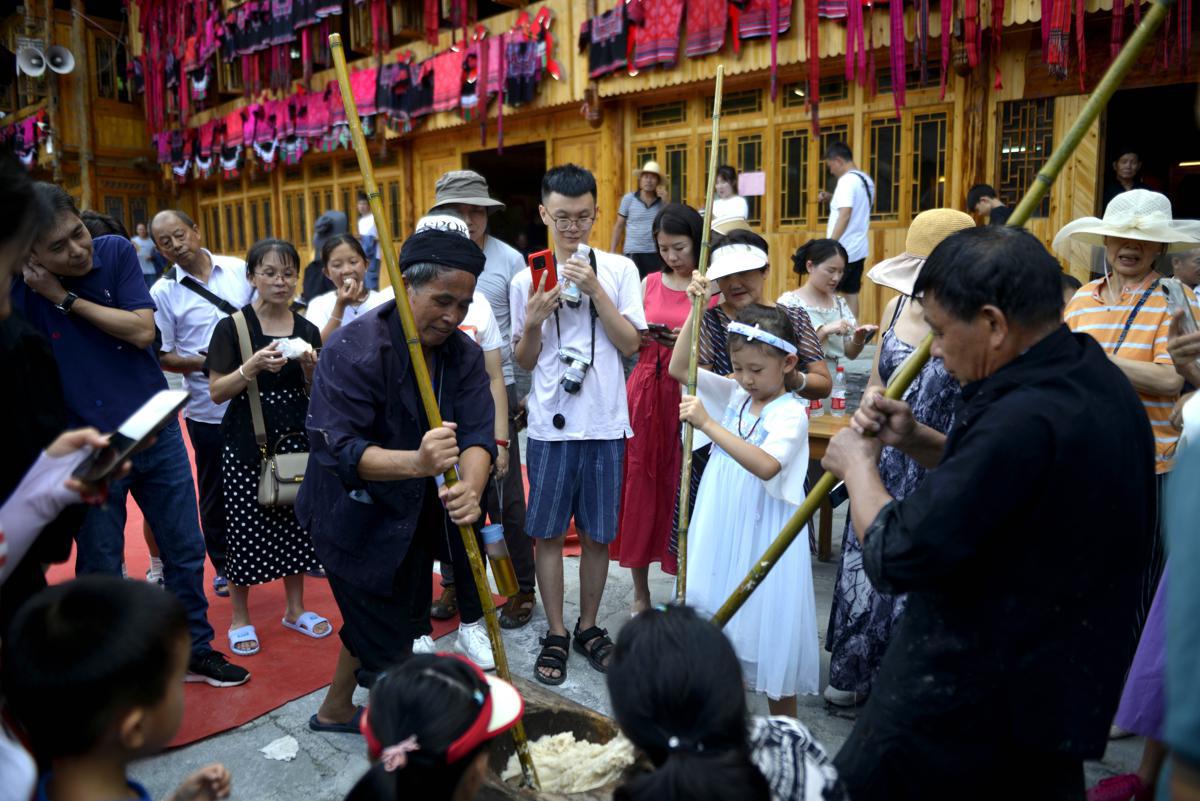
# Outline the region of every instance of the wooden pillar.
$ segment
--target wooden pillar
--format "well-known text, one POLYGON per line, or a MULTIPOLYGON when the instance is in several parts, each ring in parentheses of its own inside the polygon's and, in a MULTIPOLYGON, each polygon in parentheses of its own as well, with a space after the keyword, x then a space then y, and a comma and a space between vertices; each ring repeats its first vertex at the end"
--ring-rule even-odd
POLYGON ((962 180, 961 197, 947 197, 946 206, 959 209, 965 201, 967 192, 973 185, 987 182, 988 148, 988 96, 991 67, 987 59, 959 81, 959 86, 962 96, 963 130, 961 161, 962 180))
MULTIPOLYGON (((53 180, 55 184, 62 185, 61 151, 62 141, 60 137, 59 86, 60 77, 56 74, 50 73, 46 77, 48 89, 47 104, 49 130, 49 143, 53 150, 52 163, 53 180)), ((53 40, 54 30, 53 0, 43 0, 43 14, 46 21, 46 47, 50 46, 53 40)))
POLYGON ((88 84, 91 62, 84 32, 83 18, 85 11, 84 0, 71 0, 71 49, 79 63, 71 75, 78 104, 76 112, 82 115, 79 121, 80 138, 79 143, 79 157, 81 188, 81 205, 83 209, 93 209, 92 176, 92 160, 93 162, 91 100, 88 84))

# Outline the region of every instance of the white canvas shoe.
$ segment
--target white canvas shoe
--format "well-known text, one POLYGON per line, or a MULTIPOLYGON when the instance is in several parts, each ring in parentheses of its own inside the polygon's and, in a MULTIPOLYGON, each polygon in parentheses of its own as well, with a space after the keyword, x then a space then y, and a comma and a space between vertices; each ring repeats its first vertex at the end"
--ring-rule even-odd
POLYGON ((460 624, 455 649, 458 653, 462 654, 484 670, 493 670, 495 666, 493 650, 485 626, 482 620, 472 624, 460 624))
POLYGON ((436 646, 432 638, 427 634, 413 640, 412 649, 412 654, 433 654, 437 652, 436 646))

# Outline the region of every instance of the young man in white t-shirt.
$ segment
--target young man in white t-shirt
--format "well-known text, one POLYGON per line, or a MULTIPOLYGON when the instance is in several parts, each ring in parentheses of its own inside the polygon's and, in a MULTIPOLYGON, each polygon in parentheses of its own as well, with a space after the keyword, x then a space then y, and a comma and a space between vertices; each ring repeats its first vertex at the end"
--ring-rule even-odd
POLYGON ((597 189, 591 172, 570 163, 550 169, 543 178, 540 217, 548 227, 557 264, 558 285, 545 291, 545 279, 535 288, 529 270, 516 274, 510 288, 514 358, 522 368, 533 372, 528 404, 529 418, 527 464, 530 486, 526 531, 538 541, 535 555, 537 579, 549 628, 535 667, 535 677, 543 683, 557 685, 565 681, 571 639, 563 619, 563 541, 573 517, 581 539, 579 619, 574 626, 575 649, 586 656, 594 669, 605 672, 613 643, 596 622, 608 569, 608 544, 615 538, 621 493, 625 438, 631 436, 622 360, 637 352, 645 324, 638 270, 629 258, 592 249, 587 260, 573 258, 579 245, 586 243, 597 216, 597 189), (559 301, 564 281, 579 287, 583 301, 575 308, 559 301))
POLYGON ((851 149, 845 143, 837 142, 828 147, 824 159, 831 174, 838 179, 834 193, 820 192, 819 201, 830 201, 830 213, 827 225, 827 237, 841 242, 848 255, 848 262, 842 279, 837 288, 845 297, 856 318, 859 312, 859 296, 865 260, 869 254, 867 235, 875 192, 875 185, 871 178, 855 166, 851 149))

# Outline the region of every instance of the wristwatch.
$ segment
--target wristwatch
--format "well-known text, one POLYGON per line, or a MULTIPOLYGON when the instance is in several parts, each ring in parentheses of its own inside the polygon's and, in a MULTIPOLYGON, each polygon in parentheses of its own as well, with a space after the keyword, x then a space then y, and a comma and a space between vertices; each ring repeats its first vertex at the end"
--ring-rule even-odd
POLYGON ((63 314, 67 316, 73 304, 78 298, 78 296, 72 292, 68 291, 62 301, 54 306, 63 314))

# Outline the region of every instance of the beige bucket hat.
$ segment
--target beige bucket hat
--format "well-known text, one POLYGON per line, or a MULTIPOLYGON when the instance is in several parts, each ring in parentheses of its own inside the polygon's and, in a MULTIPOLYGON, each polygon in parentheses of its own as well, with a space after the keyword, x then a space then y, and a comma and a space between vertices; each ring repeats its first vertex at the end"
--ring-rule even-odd
POLYGON ((896 290, 907 296, 912 296, 914 285, 921 268, 934 248, 952 234, 975 226, 974 220, 966 213, 954 209, 940 208, 924 211, 914 217, 906 236, 904 253, 878 263, 868 271, 867 277, 876 284, 896 290))
POLYGON ((453 204, 464 204, 485 207, 489 214, 505 209, 505 204, 490 197, 486 179, 477 172, 469 170, 455 170, 443 174, 437 181, 435 187, 435 196, 431 212, 444 205, 453 204))
POLYGON ((1200 242, 1200 221, 1173 219, 1170 201, 1164 194, 1144 189, 1134 189, 1119 194, 1111 200, 1105 209, 1103 218, 1085 217, 1072 221, 1059 230, 1053 241, 1053 249, 1060 253, 1067 253, 1071 241, 1103 247, 1105 236, 1167 244, 1169 251, 1191 250, 1200 242))

